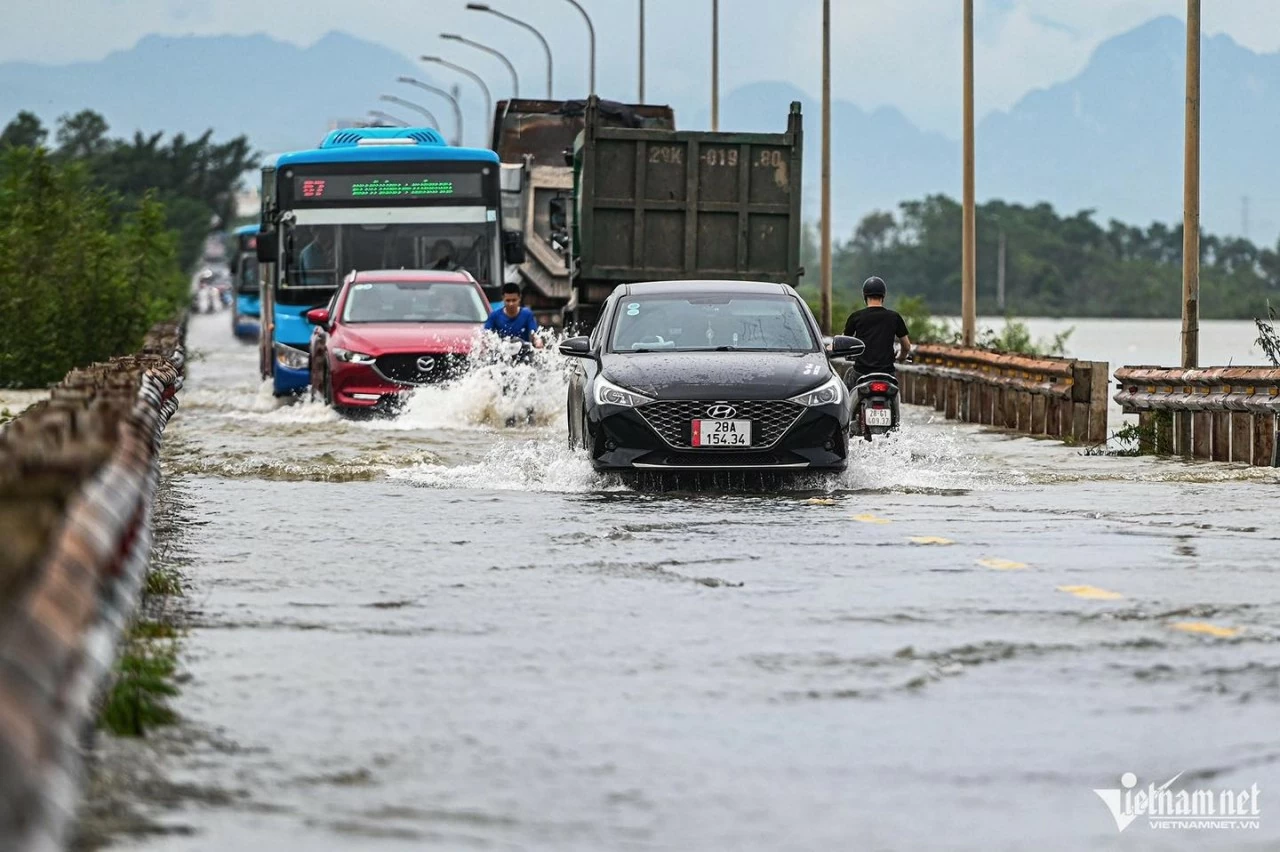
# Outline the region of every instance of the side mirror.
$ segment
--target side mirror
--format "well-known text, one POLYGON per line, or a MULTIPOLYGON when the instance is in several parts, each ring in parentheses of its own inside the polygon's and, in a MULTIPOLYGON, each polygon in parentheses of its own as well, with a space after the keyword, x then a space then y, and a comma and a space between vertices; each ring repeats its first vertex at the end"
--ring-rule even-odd
POLYGON ((559 348, 560 353, 569 357, 591 357, 590 344, 589 338, 585 336, 579 336, 566 339, 560 343, 559 348))
POLYGON ((863 353, 865 345, 861 340, 855 337, 843 335, 837 335, 832 338, 830 347, 827 352, 827 357, 832 359, 839 358, 855 358, 863 353))
POLYGON ((308 322, 314 325, 327 326, 330 319, 330 314, 328 308, 315 308, 306 312, 304 316, 308 322))
POLYGON ((524 235, 522 231, 503 231, 502 236, 503 255, 505 263, 514 265, 521 264, 526 260, 526 254, 524 240, 524 235))
POLYGON ((278 243, 278 233, 275 231, 269 231, 258 234, 256 241, 256 251, 259 262, 268 263, 274 263, 277 261, 278 243))

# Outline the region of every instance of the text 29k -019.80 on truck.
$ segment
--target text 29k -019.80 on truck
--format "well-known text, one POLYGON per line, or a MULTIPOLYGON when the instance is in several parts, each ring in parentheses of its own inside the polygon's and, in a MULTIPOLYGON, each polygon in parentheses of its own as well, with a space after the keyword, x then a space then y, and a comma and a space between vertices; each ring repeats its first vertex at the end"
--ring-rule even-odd
POLYGON ((529 304, 545 324, 594 324, 600 306, 618 284, 655 280, 720 279, 779 282, 797 286, 800 278, 802 129, 801 104, 792 102, 784 133, 677 132, 670 107, 609 103, 593 97, 585 101, 510 100, 497 104, 492 145, 504 164, 504 229, 524 232, 527 253, 517 270, 529 304))

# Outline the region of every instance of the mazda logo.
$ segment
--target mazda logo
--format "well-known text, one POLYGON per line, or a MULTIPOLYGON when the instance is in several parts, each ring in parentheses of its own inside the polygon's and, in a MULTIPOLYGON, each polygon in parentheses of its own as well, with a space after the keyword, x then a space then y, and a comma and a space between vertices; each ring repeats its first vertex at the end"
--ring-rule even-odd
POLYGON ((431 357, 419 357, 416 362, 417 367, 421 372, 426 373, 430 372, 434 369, 436 361, 431 357))
POLYGON ((716 404, 707 407, 706 414, 710 417, 716 419, 725 419, 732 418, 738 413, 734 406, 726 404, 716 404))

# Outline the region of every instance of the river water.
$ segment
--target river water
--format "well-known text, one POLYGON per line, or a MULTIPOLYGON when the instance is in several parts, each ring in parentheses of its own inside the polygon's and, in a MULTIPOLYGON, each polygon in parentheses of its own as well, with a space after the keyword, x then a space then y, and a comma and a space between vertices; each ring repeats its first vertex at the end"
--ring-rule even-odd
MULTIPOLYGON (((648 494, 599 477, 565 447, 562 382, 546 381, 535 427, 506 430, 494 384, 474 375, 457 389, 423 391, 395 421, 342 421, 317 404, 278 405, 256 380, 256 351, 229 338, 225 316, 193 318, 189 344, 198 354, 165 443, 164 473, 187 496, 190 630, 182 645, 181 738, 160 738, 156 760, 170 786, 201 794, 136 801, 165 832, 119 839, 119 846, 154 850, 503 849, 563 850, 1128 849, 1274 848, 1280 840, 1280 643, 1280 529, 1275 522, 1276 472, 1230 466, 1083 455, 1073 448, 939 421, 931 410, 909 408, 903 433, 857 451, 845 476, 802 480, 787 490, 648 494), (1117 788, 1124 772, 1158 785, 1183 772, 1174 789, 1261 789, 1261 829, 1156 831, 1140 820, 1121 833, 1094 789, 1117 788)), ((1099 361, 1137 338, 1129 326, 1078 322, 1072 348, 1103 340, 1099 361)))

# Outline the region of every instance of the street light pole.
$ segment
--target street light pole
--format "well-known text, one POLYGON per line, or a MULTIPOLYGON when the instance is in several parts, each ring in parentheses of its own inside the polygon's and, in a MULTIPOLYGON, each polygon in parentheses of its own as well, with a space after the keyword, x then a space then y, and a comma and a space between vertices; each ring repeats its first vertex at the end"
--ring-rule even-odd
POLYGON ((439 95, 447 99, 452 107, 455 119, 455 134, 452 144, 461 147, 463 131, 463 118, 461 109, 457 98, 449 92, 443 89, 423 83, 411 77, 402 76, 397 78, 398 82, 415 86, 425 91, 439 95))
POLYGON ((974 112, 974 57, 973 0, 964 0, 963 95, 963 210, 962 263, 962 336, 964 345, 970 347, 974 345, 976 333, 976 216, 974 112))
MULTIPOLYGON (((711 94, 711 130, 714 132, 718 131, 719 115, 719 0, 712 0, 712 38, 711 55, 712 59, 711 94)), ((824 0, 824 29, 826 25, 827 6, 824 0)))
MULTIPOLYGON (((1182 349, 1182 368, 1197 369, 1199 359, 1200 227, 1201 34, 1201 0, 1187 0, 1184 174, 1182 349)), ((1192 414, 1184 412, 1178 414, 1177 433, 1180 454, 1191 456, 1192 414)))
POLYGON ((831 0, 823 0, 822 47, 822 94, 821 182, 820 293, 821 326, 824 334, 831 334, 833 325, 832 284, 831 165, 831 149, 830 68, 831 0))
POLYGON ((378 110, 371 109, 367 112, 369 116, 384 123, 406 127, 410 126, 409 123, 397 117, 378 110))
POLYGON ((541 43, 547 58, 546 98, 549 100, 553 98, 553 60, 550 46, 546 39, 539 30, 522 20, 494 9, 484 3, 468 3, 466 9, 471 10, 485 12, 522 27, 535 35, 541 43))
POLYGON ((586 22, 589 33, 589 94, 595 95, 596 91, 596 43, 594 27, 591 19, 587 12, 577 0, 566 0, 578 10, 586 22))
POLYGON ((489 46, 468 39, 457 34, 447 33, 441 33, 441 39, 459 42, 495 56, 506 66, 512 77, 513 83, 513 98, 519 98, 519 80, 517 72, 514 66, 504 54, 489 46))
POLYGON ((456 71, 467 76, 479 85, 484 94, 486 107, 486 130, 493 116, 492 96, 487 85, 481 77, 468 69, 436 56, 420 56, 421 61, 438 64, 456 71))
POLYGON ((645 19, 645 0, 639 0, 638 56, 638 99, 637 103, 641 104, 645 103, 645 32, 646 28, 645 19))
POLYGON ((434 115, 428 109, 410 101, 392 95, 384 94, 378 98, 382 101, 399 105, 417 112, 425 117, 428 121, 433 129, 440 130, 440 126, 438 121, 434 115))

